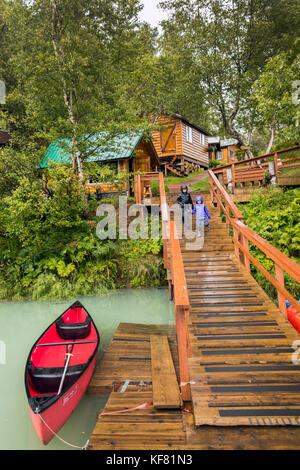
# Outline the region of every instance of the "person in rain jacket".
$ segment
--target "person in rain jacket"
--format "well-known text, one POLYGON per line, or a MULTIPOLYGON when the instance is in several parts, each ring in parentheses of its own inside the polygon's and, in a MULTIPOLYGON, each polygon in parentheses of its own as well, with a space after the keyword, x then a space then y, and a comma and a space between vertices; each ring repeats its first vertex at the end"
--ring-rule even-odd
POLYGON ((184 185, 181 185, 181 193, 178 195, 177 200, 178 203, 181 208, 182 212, 182 222, 184 225, 186 221, 186 228, 188 231, 188 214, 187 209, 190 204, 193 210, 193 202, 190 193, 188 192, 188 188, 186 184, 182 184, 184 185), (185 221, 185 215, 187 216, 185 221))
POLYGON ((201 228, 201 224, 204 223, 204 224, 208 229, 208 231, 210 227, 209 224, 208 219, 211 219, 211 217, 208 210, 203 202, 203 197, 201 196, 197 196, 195 200, 196 203, 194 209, 189 213, 193 214, 196 213, 197 236, 200 236, 201 228))

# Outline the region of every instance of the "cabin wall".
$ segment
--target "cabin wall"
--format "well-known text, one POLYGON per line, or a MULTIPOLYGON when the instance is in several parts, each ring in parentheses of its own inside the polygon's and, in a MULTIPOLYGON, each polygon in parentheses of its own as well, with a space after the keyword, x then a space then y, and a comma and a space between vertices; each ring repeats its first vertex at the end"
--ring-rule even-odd
POLYGON ((159 157, 163 160, 167 157, 171 158, 176 156, 177 157, 186 158, 187 161, 192 161, 201 165, 201 166, 208 167, 209 158, 206 150, 208 146, 207 140, 207 136, 203 134, 192 126, 190 126, 192 134, 192 143, 188 142, 186 134, 186 129, 187 125, 179 118, 174 118, 163 115, 157 119, 156 124, 171 127, 175 125, 175 149, 170 148, 165 151, 162 151, 162 142, 160 129, 152 133, 152 139, 159 157), (200 141, 201 134, 203 135, 204 141, 200 141))
POLYGON ((238 160, 237 157, 236 152, 239 148, 238 144, 233 146, 231 146, 225 147, 221 149, 222 157, 223 158, 217 158, 216 157, 217 161, 230 164, 238 160), (231 157, 230 152, 231 150, 233 153, 233 155, 231 157))
POLYGON ((199 131, 191 126, 187 126, 184 122, 181 123, 182 127, 182 155, 194 159, 198 163, 208 168, 209 158, 207 150, 208 147, 207 136, 203 134, 199 131), (192 142, 188 142, 186 132, 187 127, 191 127, 192 137, 192 142), (201 142, 200 139, 201 133, 204 137, 204 146, 201 142))

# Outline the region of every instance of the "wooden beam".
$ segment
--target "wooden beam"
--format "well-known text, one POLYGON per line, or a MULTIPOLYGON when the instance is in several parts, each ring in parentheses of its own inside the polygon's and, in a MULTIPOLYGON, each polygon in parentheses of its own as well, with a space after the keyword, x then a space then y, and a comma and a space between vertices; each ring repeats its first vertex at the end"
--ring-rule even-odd
POLYGON ((176 409, 182 407, 182 401, 176 375, 172 357, 170 350, 167 336, 161 335, 150 335, 151 351, 152 378, 153 398, 153 404, 155 408, 164 408, 168 409, 172 408, 176 409))

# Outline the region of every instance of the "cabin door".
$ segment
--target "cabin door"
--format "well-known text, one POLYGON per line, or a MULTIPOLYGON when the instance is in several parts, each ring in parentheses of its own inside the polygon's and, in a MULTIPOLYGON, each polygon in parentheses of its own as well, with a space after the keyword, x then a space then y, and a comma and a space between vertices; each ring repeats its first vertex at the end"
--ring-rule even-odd
POLYGON ((137 171, 145 173, 150 171, 150 156, 142 155, 143 156, 136 157, 134 160, 134 169, 135 173, 137 171))

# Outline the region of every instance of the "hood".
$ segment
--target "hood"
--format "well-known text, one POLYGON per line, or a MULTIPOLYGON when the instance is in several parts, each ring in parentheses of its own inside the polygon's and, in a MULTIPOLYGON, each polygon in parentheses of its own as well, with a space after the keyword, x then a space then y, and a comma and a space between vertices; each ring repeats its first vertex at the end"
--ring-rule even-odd
POLYGON ((203 203, 203 197, 201 196, 197 196, 195 199, 196 204, 198 201, 202 201, 200 202, 203 203))
POLYGON ((183 188, 184 189, 188 190, 188 186, 186 184, 182 184, 184 185, 181 185, 181 192, 183 192, 183 188))

